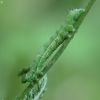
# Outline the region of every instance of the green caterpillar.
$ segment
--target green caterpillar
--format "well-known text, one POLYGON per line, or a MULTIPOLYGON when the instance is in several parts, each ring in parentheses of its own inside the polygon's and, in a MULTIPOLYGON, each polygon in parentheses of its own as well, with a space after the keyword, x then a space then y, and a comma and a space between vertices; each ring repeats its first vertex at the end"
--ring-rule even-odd
POLYGON ((28 82, 33 82, 33 81, 38 79, 37 74, 41 74, 41 71, 43 67, 43 65, 45 62, 57 48, 61 44, 65 41, 65 39, 71 38, 72 34, 75 30, 75 29, 74 27, 77 21, 83 13, 84 13, 85 9, 73 9, 75 10, 71 10, 68 15, 66 21, 65 19, 65 23, 61 26, 60 30, 56 31, 56 33, 52 36, 51 37, 48 42, 46 42, 41 50, 37 55, 33 61, 33 62, 32 66, 31 66, 29 71, 24 75, 23 74, 22 81, 23 83, 28 82))

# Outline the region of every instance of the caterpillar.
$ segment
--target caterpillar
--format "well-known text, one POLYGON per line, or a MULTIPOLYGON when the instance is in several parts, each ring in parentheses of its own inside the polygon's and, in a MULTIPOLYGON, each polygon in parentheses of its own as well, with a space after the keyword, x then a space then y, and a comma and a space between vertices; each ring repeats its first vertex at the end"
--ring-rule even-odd
POLYGON ((43 65, 45 62, 51 55, 54 51, 55 50, 59 47, 60 43, 61 44, 67 39, 72 37, 72 33, 76 30, 75 29, 74 27, 77 21, 84 12, 86 10, 84 9, 80 8, 82 9, 75 9, 70 11, 65 21, 62 25, 59 30, 56 31, 54 35, 50 37, 49 41, 46 42, 43 46, 43 47, 37 55, 33 61, 32 65, 31 66, 29 71, 24 75, 23 75, 22 79, 22 83, 29 82, 33 82, 33 81, 38 79, 37 74, 42 74, 41 71, 43 67, 43 65))

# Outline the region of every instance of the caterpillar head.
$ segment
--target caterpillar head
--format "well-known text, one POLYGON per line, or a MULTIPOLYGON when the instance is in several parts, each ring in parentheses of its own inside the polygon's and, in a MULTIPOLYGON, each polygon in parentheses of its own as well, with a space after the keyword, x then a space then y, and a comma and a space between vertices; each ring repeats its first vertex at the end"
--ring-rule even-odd
POLYGON ((69 16, 71 16, 73 20, 77 21, 81 15, 82 14, 84 13, 85 9, 81 8, 82 9, 77 9, 71 10, 69 16))
POLYGON ((75 9, 70 11, 66 19, 67 19, 65 22, 70 25, 74 26, 75 22, 77 22, 77 21, 84 12, 86 10, 84 9, 80 8, 82 9, 75 9))

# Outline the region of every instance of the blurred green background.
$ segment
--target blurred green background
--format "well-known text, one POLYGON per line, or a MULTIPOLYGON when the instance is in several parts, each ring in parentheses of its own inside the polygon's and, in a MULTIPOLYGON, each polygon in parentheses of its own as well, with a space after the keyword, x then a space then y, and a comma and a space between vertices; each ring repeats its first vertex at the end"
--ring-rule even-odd
MULTIPOLYGON (((23 84, 21 82, 21 77, 17 76, 18 72, 23 68, 29 66, 39 50, 40 50, 42 46, 57 29, 58 29, 62 22, 64 22, 66 16, 69 10, 76 8, 85 8, 85 7, 89 1, 90 0, 0 0, 4 2, 0 4, 0 100, 12 100, 15 96, 23 91, 28 84, 29 83, 23 84)), ((45 92, 43 98, 40 100, 100 100, 100 26, 100 12, 100 0, 97 0, 83 22, 77 33, 66 49, 61 56, 53 66, 48 73, 48 81, 47 86, 48 90, 45 92)))

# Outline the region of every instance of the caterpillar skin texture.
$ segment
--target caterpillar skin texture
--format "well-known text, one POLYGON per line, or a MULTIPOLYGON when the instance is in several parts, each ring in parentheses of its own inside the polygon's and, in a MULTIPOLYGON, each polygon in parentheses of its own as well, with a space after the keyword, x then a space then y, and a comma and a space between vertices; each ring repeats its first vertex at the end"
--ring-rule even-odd
POLYGON ((85 10, 86 9, 73 9, 75 10, 71 10, 69 13, 69 14, 66 19, 64 24, 61 26, 60 30, 56 31, 56 33, 52 36, 51 37, 48 42, 45 43, 42 49, 37 55, 33 61, 33 63, 31 67, 30 66, 30 71, 25 74, 22 78, 22 82, 24 83, 27 82, 31 82, 37 79, 37 73, 41 72, 41 71, 43 67, 44 62, 48 59, 53 52, 55 50, 56 50, 59 45, 63 43, 65 39, 70 38, 72 34, 75 30, 74 28, 75 24, 80 17, 82 13, 83 14, 85 10))

